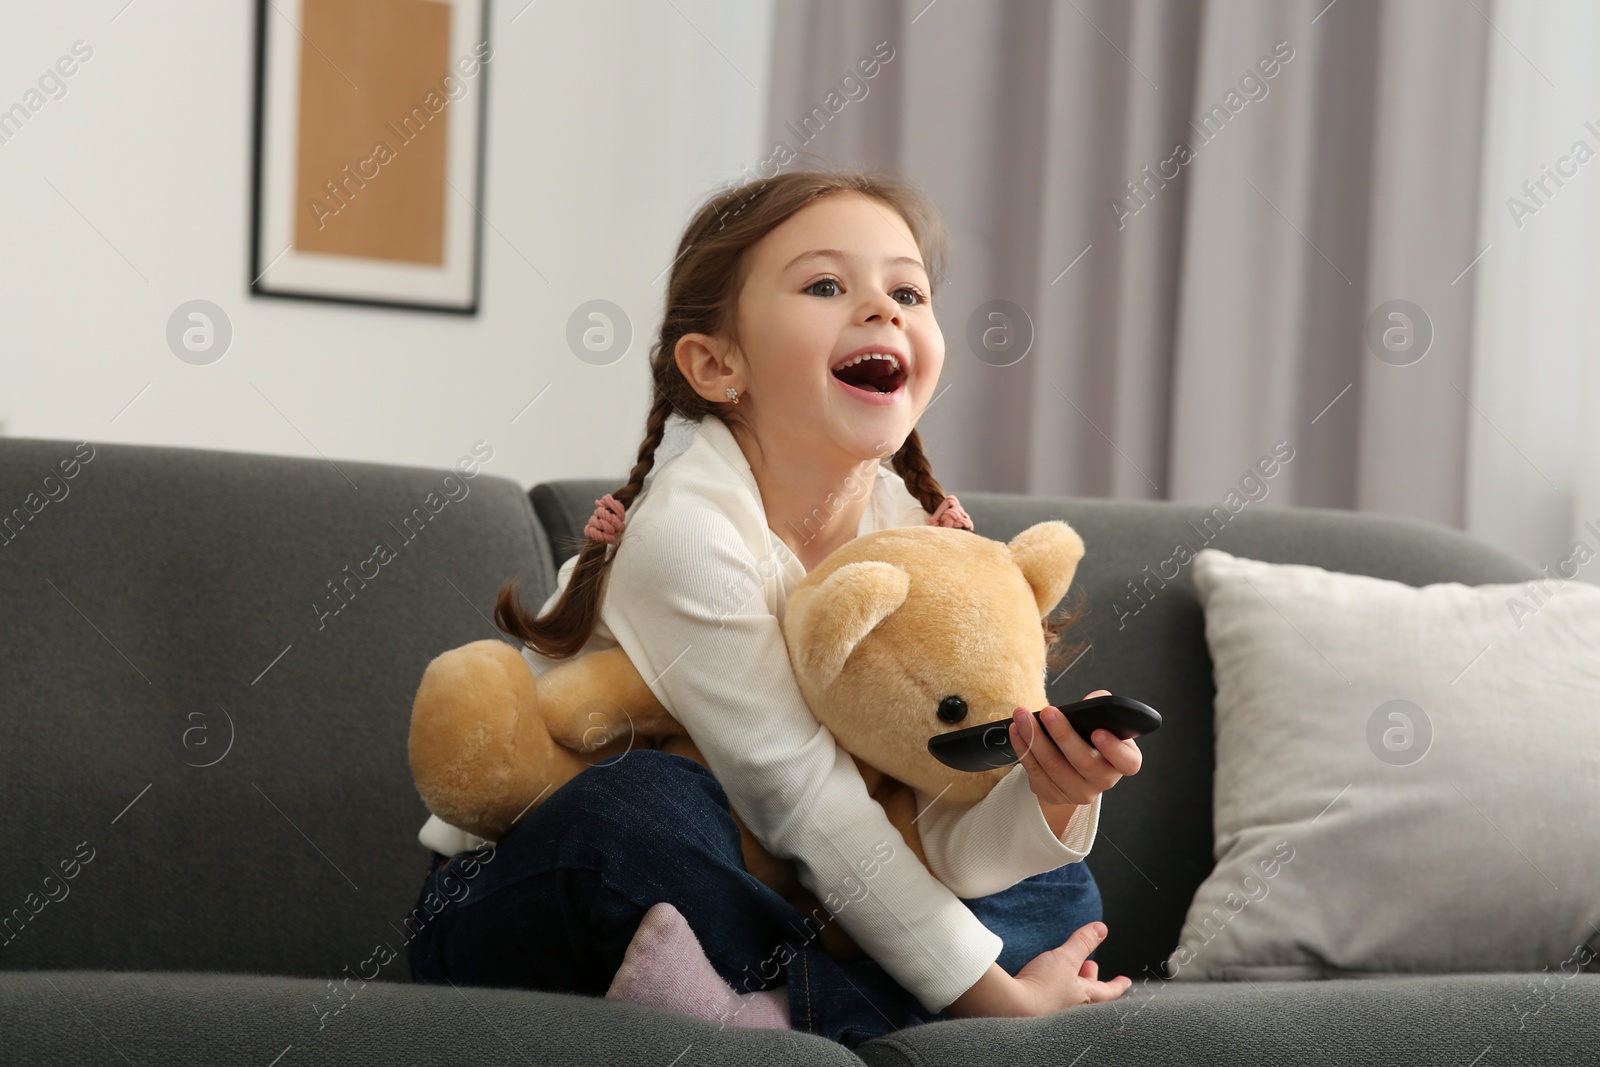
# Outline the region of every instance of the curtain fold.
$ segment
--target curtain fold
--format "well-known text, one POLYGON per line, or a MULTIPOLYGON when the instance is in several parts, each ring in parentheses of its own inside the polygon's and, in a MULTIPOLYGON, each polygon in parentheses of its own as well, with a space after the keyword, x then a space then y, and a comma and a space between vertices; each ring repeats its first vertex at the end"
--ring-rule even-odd
MULTIPOLYGON (((1222 503, 1281 442, 1294 454, 1259 491, 1274 503, 1359 509, 1436 521, 1478 533, 1535 561, 1573 535, 1575 513, 1600 506, 1600 471, 1573 456, 1600 451, 1595 421, 1600 383, 1594 362, 1550 357, 1534 397, 1506 349, 1515 326, 1517 259, 1498 260, 1487 199, 1503 214, 1506 181, 1491 162, 1522 120, 1503 83, 1541 32, 1580 25, 1566 51, 1586 53, 1582 89, 1573 69, 1571 134, 1590 105, 1596 17, 1452 0, 1064 0, 1040 4, 797 0, 777 9, 769 134, 832 164, 877 166, 906 175, 931 193, 952 232, 952 258, 935 305, 948 347, 942 387, 920 426, 936 471, 949 488, 1222 503), (801 147, 792 130, 881 41, 895 56, 801 147), (1513 493, 1516 430, 1563 475, 1513 493)), ((1584 194, 1570 197, 1566 239, 1593 249, 1597 222, 1584 194)), ((1560 317, 1567 323, 1590 303, 1568 277, 1560 317)), ((1527 69, 1511 75, 1522 93, 1558 94, 1527 69)), ((1521 153, 1521 171, 1561 152, 1560 141, 1521 153)), ((1538 255, 1523 227, 1520 254, 1538 255)))

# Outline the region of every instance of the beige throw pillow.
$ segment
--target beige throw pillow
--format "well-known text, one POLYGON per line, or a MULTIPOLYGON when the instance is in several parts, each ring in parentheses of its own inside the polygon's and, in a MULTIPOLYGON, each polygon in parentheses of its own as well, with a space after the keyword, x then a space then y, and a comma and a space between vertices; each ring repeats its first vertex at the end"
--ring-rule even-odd
POLYGON ((1215 680, 1214 869, 1195 896, 1167 972, 1176 979, 1309 978, 1386 973, 1572 970, 1594 960, 1600 928, 1600 588, 1577 581, 1471 587, 1450 582, 1421 587, 1307 566, 1268 564, 1205 548, 1195 556, 1194 570, 1215 680))

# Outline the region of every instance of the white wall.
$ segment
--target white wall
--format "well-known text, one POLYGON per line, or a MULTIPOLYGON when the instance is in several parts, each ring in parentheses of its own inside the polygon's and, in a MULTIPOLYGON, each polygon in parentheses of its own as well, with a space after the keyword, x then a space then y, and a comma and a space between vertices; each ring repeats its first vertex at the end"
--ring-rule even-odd
POLYGON ((647 351, 659 322, 665 274, 682 227, 700 198, 760 159, 770 47, 771 0, 620 0, 492 0, 483 289, 476 318, 253 297, 248 293, 255 0, 8 0, 0 20, 0 110, 16 102, 79 39, 94 49, 89 59, 0 152, 0 422, 6 435, 159 444, 445 467, 480 437, 498 450, 489 470, 528 485, 553 478, 621 475, 633 459, 648 402, 647 351), (599 368, 580 361, 566 348, 565 323, 575 306, 594 297, 616 301, 633 319, 634 346, 620 362, 599 368), (197 367, 176 359, 165 343, 166 320, 177 305, 197 297, 220 304, 234 325, 232 348, 218 363, 197 367), (511 420, 547 384, 551 388, 512 425, 511 420))

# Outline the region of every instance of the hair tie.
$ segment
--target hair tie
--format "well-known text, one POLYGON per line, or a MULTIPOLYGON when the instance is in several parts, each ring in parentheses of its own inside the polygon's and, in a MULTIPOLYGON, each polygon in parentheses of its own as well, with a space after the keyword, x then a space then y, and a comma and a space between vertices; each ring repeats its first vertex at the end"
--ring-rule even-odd
POLYGON ((616 544, 624 530, 624 507, 610 492, 596 500, 596 509, 583 530, 588 539, 608 544, 616 544))
POLYGON ((929 525, 974 530, 974 525, 968 513, 964 510, 955 496, 947 494, 929 518, 929 525))

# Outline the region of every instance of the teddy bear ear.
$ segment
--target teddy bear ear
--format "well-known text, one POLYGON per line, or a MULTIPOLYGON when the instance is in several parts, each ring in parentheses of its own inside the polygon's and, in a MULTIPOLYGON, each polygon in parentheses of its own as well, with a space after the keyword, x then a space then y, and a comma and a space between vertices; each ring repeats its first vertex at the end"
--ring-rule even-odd
POLYGON ((807 672, 820 688, 831 684, 838 676, 849 657, 870 632, 904 603, 909 592, 910 578, 902 568, 882 561, 857 561, 840 567, 818 584, 793 600, 786 613, 785 628, 799 668, 807 672))
POLYGON ((1012 557, 1033 591, 1041 618, 1049 614, 1069 589, 1086 548, 1079 534, 1064 521, 1051 520, 1029 527, 1014 537, 1008 544, 1012 557))

